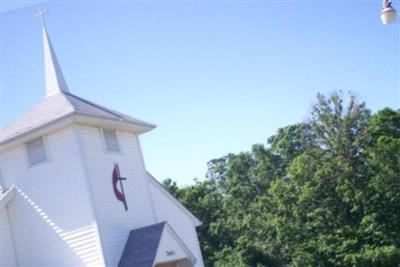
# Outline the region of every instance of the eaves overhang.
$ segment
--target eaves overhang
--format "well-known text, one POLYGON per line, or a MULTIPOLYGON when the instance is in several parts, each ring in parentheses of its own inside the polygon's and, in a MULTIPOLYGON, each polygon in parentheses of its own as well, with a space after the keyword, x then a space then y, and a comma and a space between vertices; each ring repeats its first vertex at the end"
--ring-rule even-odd
POLYGON ((11 137, 3 140, 0 134, 0 143, 1 151, 4 152, 9 150, 37 137, 53 133, 65 128, 73 124, 84 125, 95 127, 99 127, 110 128, 118 130, 132 132, 139 135, 150 131, 156 127, 156 125, 143 122, 133 122, 122 119, 118 120, 106 118, 99 116, 88 115, 77 112, 72 112, 52 121, 31 129, 25 130, 21 133, 17 133, 11 137))

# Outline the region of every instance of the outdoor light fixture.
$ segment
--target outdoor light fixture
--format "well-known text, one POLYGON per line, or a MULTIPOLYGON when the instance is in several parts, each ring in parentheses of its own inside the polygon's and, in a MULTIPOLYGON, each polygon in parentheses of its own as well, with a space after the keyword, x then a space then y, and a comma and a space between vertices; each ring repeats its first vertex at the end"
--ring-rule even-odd
POLYGON ((392 0, 383 0, 383 5, 380 15, 381 20, 384 25, 391 24, 395 23, 396 19, 396 11, 392 6, 392 0))
POLYGON ((383 7, 381 11, 380 16, 382 23, 386 25, 389 24, 394 23, 396 20, 396 11, 392 6, 392 1, 390 0, 383 0, 383 7))

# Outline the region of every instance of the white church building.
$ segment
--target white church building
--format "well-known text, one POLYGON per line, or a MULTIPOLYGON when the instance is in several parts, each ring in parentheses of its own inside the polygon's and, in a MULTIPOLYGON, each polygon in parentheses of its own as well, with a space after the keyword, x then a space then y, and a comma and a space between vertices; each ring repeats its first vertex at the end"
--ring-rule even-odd
POLYGON ((153 129, 155 125, 142 121, 83 99, 70 92, 65 81, 43 21, 42 20, 46 90, 44 99, 1 132, 0 146, 1 150, 0 189, 1 235, 0 266, 59 267, 65 266, 150 267, 204 267, 196 230, 201 222, 146 171, 139 140, 139 136, 153 129))

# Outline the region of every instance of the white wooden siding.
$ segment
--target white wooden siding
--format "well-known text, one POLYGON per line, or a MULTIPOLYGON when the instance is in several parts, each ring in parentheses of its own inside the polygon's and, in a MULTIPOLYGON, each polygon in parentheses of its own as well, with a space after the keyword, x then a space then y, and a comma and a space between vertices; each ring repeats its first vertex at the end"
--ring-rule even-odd
POLYGON ((193 255, 187 247, 182 242, 176 234, 170 227, 168 224, 167 224, 163 231, 162 235, 157 251, 155 263, 162 263, 176 261, 181 260, 186 258, 189 261, 195 261, 193 255))
POLYGON ((119 261, 129 234, 130 230, 155 223, 155 220, 148 192, 146 177, 146 173, 144 169, 136 136, 132 134, 118 131, 118 138, 121 149, 121 153, 111 152, 104 151, 104 145, 99 128, 81 126, 79 129, 81 142, 84 149, 84 154, 95 207, 103 250, 105 257, 106 263, 108 267, 116 267, 119 261), (113 191, 112 182, 112 172, 114 163, 118 163, 121 176, 128 178, 123 183, 129 211, 125 211, 122 203, 116 199, 113 191))
POLYGON ((29 166, 27 154, 24 145, 2 155, 1 173, 5 188, 14 184, 16 188, 14 199, 7 204, 10 225, 12 230, 15 247, 15 252, 19 266, 58 266, 88 266, 92 263, 101 265, 102 259, 96 233, 96 228, 90 204, 90 199, 85 182, 86 178, 82 167, 82 163, 77 156, 80 150, 72 127, 46 137, 47 161, 33 166, 29 166))
POLYGON ((93 127, 78 126, 68 128, 45 137, 47 160, 30 167, 25 144, 3 154, 0 170, 5 187, 16 186, 14 199, 7 203, 9 224, 12 231, 16 256, 19 266, 56 267, 69 266, 73 267, 86 266, 104 266, 104 259, 108 267, 116 267, 118 263, 130 230, 165 220, 169 223, 197 259, 196 267, 204 267, 201 255, 193 219, 151 182, 145 169, 137 136, 126 132, 117 132, 121 152, 109 152, 104 150, 104 142, 100 129, 93 127), (111 178, 114 162, 119 164, 121 175, 127 178, 124 185, 129 211, 125 211, 122 203, 115 198, 111 178))
MULTIPOLYGON (((150 183, 150 190, 154 205, 158 222, 167 221, 181 239, 190 250, 197 260, 196 267, 203 267, 204 265, 198 240, 195 226, 193 220, 181 209, 170 200, 168 196, 152 183, 150 183)), ((152 179, 149 176, 148 179, 152 179)))
POLYGON ((12 239, 12 235, 10 227, 8 220, 7 209, 8 208, 4 207, 0 209, 0 237, 1 235, 0 244, 0 266, 5 267, 16 267, 17 265, 15 256, 14 247, 12 239))

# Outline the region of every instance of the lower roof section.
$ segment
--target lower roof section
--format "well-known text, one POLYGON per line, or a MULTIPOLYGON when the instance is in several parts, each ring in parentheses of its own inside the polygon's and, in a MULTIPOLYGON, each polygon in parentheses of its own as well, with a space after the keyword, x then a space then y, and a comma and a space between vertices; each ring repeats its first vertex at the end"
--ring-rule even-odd
POLYGON ((196 259, 190 251, 166 221, 159 223, 132 230, 129 235, 122 255, 118 267, 150 267, 167 262, 177 262, 181 261, 186 267, 194 266, 196 259))

